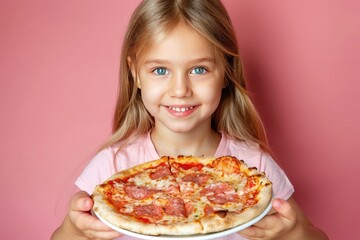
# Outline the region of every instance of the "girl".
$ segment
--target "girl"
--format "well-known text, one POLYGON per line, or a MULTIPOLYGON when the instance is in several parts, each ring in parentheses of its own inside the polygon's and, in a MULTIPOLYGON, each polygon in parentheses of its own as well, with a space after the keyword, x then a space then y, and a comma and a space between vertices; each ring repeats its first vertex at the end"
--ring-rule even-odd
POLYGON ((132 239, 111 230, 89 213, 93 203, 89 196, 96 185, 102 182, 117 171, 166 155, 172 156, 183 155, 233 155, 246 161, 248 165, 257 167, 260 171, 264 171, 273 183, 275 197, 272 214, 264 218, 255 225, 240 232, 223 238, 230 239, 327 239, 326 235, 309 222, 291 197, 294 191, 293 187, 284 173, 270 156, 263 127, 258 115, 247 93, 235 35, 228 15, 220 0, 145 0, 136 9, 131 19, 123 46, 121 62, 120 87, 114 119, 113 134, 111 138, 85 169, 75 184, 82 190, 74 195, 70 204, 70 209, 61 226, 54 233, 51 239, 132 239))

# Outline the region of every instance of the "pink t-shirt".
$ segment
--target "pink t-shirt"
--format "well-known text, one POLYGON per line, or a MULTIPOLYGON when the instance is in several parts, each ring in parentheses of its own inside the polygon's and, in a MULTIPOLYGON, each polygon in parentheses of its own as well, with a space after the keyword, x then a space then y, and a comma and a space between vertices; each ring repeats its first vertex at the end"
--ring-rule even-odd
MULTIPOLYGON (((101 183, 118 171, 129 168, 148 161, 160 158, 150 138, 150 132, 140 137, 124 148, 114 157, 117 150, 116 146, 107 148, 99 152, 90 162, 78 178, 75 183, 79 188, 91 194, 97 184, 101 183)), ((248 166, 255 167, 261 172, 265 172, 267 177, 272 181, 274 194, 275 198, 289 199, 295 190, 284 172, 274 160, 267 154, 261 151, 257 146, 247 144, 244 142, 233 140, 222 134, 221 140, 215 154, 216 157, 228 155, 234 156, 243 160, 248 166)), ((244 239, 235 233, 222 238, 224 240, 239 240, 244 239)), ((129 236, 124 236, 118 239, 124 240, 137 239, 129 236)))

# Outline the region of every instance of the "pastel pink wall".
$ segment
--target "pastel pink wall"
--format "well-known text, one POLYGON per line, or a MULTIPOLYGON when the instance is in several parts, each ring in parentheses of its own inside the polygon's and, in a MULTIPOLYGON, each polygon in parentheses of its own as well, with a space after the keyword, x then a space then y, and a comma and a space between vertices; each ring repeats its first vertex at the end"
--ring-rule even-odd
MULTIPOLYGON (((124 1, 66 0, 60 1, 14 0, 2 2, 0 10, 0 144, 1 224, 0 239, 48 239, 55 227, 60 224, 67 208, 68 199, 75 189, 72 183, 85 164, 110 132, 111 119, 117 88, 118 63, 122 37, 130 14, 139 1, 124 1)), ((246 72, 252 91, 269 133, 269 137, 279 162, 287 172, 296 188, 295 198, 314 223, 324 229, 332 239, 356 239, 360 234, 356 218, 360 213, 358 205, 360 197, 358 185, 360 120, 359 70, 360 42, 360 5, 354 1, 312 1, 308 0, 278 1, 224 0, 236 27, 246 72)))

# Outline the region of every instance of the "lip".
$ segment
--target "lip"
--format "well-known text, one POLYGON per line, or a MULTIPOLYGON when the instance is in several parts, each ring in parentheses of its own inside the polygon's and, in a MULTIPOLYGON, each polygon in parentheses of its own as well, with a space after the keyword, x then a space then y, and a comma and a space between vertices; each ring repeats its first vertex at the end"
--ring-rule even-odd
POLYGON ((194 112, 197 107, 196 105, 170 105, 166 106, 165 106, 168 112, 174 116, 179 117, 184 117, 189 115, 194 112))

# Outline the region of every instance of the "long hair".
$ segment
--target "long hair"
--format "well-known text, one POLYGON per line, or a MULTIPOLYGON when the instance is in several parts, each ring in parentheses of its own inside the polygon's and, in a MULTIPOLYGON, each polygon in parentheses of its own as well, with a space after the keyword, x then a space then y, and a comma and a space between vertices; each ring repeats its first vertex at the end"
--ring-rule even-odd
POLYGON ((141 99, 140 91, 137 86, 129 65, 129 58, 132 65, 136 66, 144 51, 159 39, 164 36, 181 21, 185 22, 209 41, 215 48, 216 56, 224 67, 226 86, 223 91, 220 103, 212 118, 212 128, 219 132, 223 132, 234 139, 248 142, 257 143, 265 152, 269 150, 263 125, 246 89, 246 83, 243 72, 242 63, 240 59, 237 42, 231 21, 225 8, 220 0, 143 0, 135 10, 130 20, 123 44, 122 49, 120 66, 119 89, 113 123, 113 134, 104 147, 114 144, 119 144, 120 149, 137 137, 148 132, 154 125, 154 119, 147 111, 141 99))

